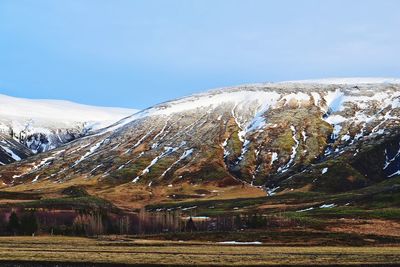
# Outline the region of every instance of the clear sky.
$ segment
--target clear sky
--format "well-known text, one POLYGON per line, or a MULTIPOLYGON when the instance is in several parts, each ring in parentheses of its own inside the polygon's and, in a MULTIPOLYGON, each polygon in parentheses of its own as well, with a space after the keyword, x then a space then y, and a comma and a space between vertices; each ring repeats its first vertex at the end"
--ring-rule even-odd
POLYGON ((373 76, 400 77, 400 1, 396 0, 291 0, 135 0, 0 0, 0 93, 21 97, 65 99, 87 104, 141 108, 174 98, 217 87, 257 82, 344 76, 373 76))

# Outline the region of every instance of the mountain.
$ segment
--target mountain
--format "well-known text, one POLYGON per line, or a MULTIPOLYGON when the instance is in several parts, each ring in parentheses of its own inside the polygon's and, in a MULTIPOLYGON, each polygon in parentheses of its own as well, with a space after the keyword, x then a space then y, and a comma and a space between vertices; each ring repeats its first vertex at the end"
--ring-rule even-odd
POLYGON ((50 150, 58 147, 73 140, 86 135, 91 131, 105 127, 137 111, 136 110, 128 109, 97 107, 78 104, 66 101, 52 100, 37 100, 16 98, 0 94, 0 164, 5 164, 20 160, 32 155, 50 150))
POLYGON ((120 206, 131 207, 166 201, 199 200, 220 198, 229 199, 270 195, 292 192, 316 192, 335 193, 361 189, 400 175, 400 79, 337 79, 257 84, 218 89, 163 103, 137 113, 58 148, 0 168, 1 179, 6 190, 35 190, 52 193, 72 185, 83 185, 89 192, 112 201, 120 206))

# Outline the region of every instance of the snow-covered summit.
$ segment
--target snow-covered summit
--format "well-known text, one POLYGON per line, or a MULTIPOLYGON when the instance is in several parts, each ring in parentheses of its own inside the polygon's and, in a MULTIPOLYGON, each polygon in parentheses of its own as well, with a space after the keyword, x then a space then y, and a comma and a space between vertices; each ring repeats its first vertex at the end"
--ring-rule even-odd
POLYGON ((12 97, 0 94, 0 120, 11 120, 24 123, 30 121, 34 123, 38 126, 68 126, 72 123, 93 123, 98 128, 105 127, 120 119, 133 114, 137 112, 137 110, 120 108, 100 107, 85 105, 62 100, 50 100, 28 99, 12 97))
MULTIPOLYGON (((165 102, 143 110, 128 117, 103 131, 112 131, 133 121, 153 116, 168 116, 179 113, 202 108, 208 108, 212 109, 219 106, 233 103, 235 110, 245 107, 251 106, 256 107, 255 113, 264 112, 272 106, 293 103, 302 104, 313 100, 317 106, 322 106, 322 98, 326 103, 328 108, 332 109, 336 105, 340 105, 348 101, 371 101, 373 100, 382 101, 392 95, 386 91, 385 87, 392 84, 396 85, 400 84, 400 79, 392 78, 376 78, 370 77, 364 78, 354 77, 352 78, 331 78, 316 80, 306 80, 279 82, 248 84, 231 87, 218 88, 165 102), (359 91, 346 85, 354 86, 359 85, 359 91), (342 96, 346 90, 347 100, 342 96), (377 90, 381 91, 379 94, 377 90)), ((393 106, 397 106, 397 98, 393 101, 393 106)))
POLYGON ((306 84, 335 84, 333 85, 346 84, 354 85, 361 84, 400 84, 400 78, 396 78, 376 77, 336 77, 332 78, 316 79, 308 80, 304 80, 288 81, 278 82, 281 84, 287 83, 306 84))
POLYGON ((18 98, 0 94, 0 157, 3 153, 3 163, 21 158, 28 153, 24 151, 24 146, 34 153, 37 153, 53 149, 63 144, 85 135, 91 131, 106 127, 120 120, 137 112, 137 110, 131 109, 116 108, 89 106, 61 100, 39 100, 18 98), (16 157, 12 155, 21 155, 16 157))

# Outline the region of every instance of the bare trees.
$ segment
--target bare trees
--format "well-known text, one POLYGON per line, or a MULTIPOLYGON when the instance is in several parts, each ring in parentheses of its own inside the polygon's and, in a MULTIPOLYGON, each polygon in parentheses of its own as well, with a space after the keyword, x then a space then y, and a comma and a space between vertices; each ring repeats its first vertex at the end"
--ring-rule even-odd
POLYGON ((103 217, 100 212, 94 212, 92 213, 82 213, 80 214, 74 219, 73 226, 75 233, 79 235, 98 235, 105 234, 105 230, 103 221, 103 217))

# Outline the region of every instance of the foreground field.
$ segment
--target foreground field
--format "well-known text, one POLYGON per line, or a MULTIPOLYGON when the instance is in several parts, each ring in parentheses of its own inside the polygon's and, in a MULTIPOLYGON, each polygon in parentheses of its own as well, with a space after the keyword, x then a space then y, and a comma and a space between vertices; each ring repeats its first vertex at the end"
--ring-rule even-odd
POLYGON ((246 266, 269 265, 325 265, 329 264, 342 265, 391 265, 400 264, 400 246, 340 247, 274 247, 262 244, 243 245, 233 244, 225 244, 210 242, 182 242, 147 240, 140 240, 121 237, 88 239, 84 238, 54 237, 1 237, 0 242, 0 266, 52 266, 52 262, 62 264, 58 266, 88 266, 107 263, 108 266, 127 265, 179 265, 184 266, 205 265, 228 266, 226 265, 246 266), (29 265, 28 262, 36 262, 29 265))

